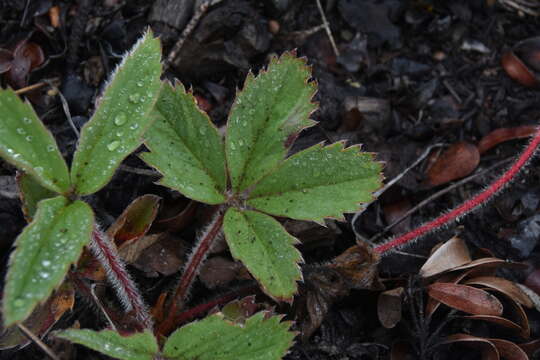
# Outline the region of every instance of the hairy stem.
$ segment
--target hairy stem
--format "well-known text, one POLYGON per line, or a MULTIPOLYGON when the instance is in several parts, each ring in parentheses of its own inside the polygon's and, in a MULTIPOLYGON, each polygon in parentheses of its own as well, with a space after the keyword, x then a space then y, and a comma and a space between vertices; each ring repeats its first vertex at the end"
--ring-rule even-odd
POLYGON ((221 208, 218 208, 217 213, 200 237, 200 238, 185 266, 181 277, 170 304, 168 316, 160 326, 157 332, 160 334, 168 334, 172 329, 173 324, 179 306, 181 307, 185 301, 197 274, 201 266, 206 258, 215 238, 219 235, 223 223, 224 213, 221 208))
POLYGON ((152 319, 145 303, 135 283, 127 271, 123 262, 116 249, 107 235, 96 227, 95 227, 92 233, 92 238, 89 245, 90 250, 104 268, 108 279, 112 285, 126 312, 133 312, 138 321, 140 321, 144 328, 152 330, 153 326, 152 319))
POLYGON ((538 127, 532 139, 514 163, 497 179, 486 188, 470 199, 466 201, 442 215, 422 225, 421 226, 380 245, 376 246, 374 250, 382 254, 412 242, 431 232, 439 229, 483 205, 496 195, 518 175, 521 170, 525 168, 527 164, 535 154, 540 144, 540 127, 538 127))

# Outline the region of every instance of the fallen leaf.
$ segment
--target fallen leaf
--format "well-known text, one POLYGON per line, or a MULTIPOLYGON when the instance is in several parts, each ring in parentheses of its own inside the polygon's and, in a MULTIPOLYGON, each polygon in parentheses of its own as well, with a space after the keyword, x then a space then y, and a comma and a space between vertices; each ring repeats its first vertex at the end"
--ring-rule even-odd
POLYGON ((518 127, 510 128, 501 128, 494 130, 487 135, 482 138, 478 144, 478 150, 480 154, 484 153, 495 146, 503 142, 516 139, 526 138, 532 136, 535 132, 537 128, 537 125, 523 125, 518 127))
POLYGON ((516 333, 522 334, 523 330, 521 326, 505 318, 499 316, 483 315, 470 315, 468 316, 464 316, 461 318, 473 320, 478 320, 490 322, 501 326, 506 328, 516 333))
POLYGON ((540 349, 540 339, 535 339, 535 340, 525 343, 520 344, 518 345, 529 357, 533 357, 536 352, 540 349))
POLYGON ((459 142, 453 144, 447 149, 437 158, 432 166, 427 170, 426 177, 423 184, 430 187, 436 186, 467 176, 475 170, 479 163, 480 159, 480 155, 476 146, 476 145, 465 142, 459 142))
POLYGON ((464 241, 458 237, 454 237, 449 240, 436 249, 430 256, 419 272, 420 275, 424 277, 430 277, 456 268, 472 261, 470 255, 469 251, 464 241))
POLYGON ((117 247, 121 248, 145 235, 156 217, 161 199, 159 196, 147 194, 137 198, 130 203, 130 204, 107 230, 107 235, 113 239, 117 247))
POLYGON ((483 290, 466 285, 436 282, 428 286, 428 295, 434 298, 444 304, 455 309, 468 313, 476 315, 488 315, 501 316, 503 311, 503 307, 500 301, 493 295, 483 290))
MULTIPOLYGON (((29 330, 40 338, 44 337, 48 333, 52 327, 62 316, 66 312, 72 309, 74 302, 74 290, 70 282, 65 282, 45 303, 37 306, 28 319, 22 322, 29 330)), ((27 336, 22 333, 16 325, 8 328, 0 327, 0 350, 8 349, 18 346, 21 348, 26 346, 31 343, 27 336)))
POLYGON ((463 284, 485 286, 499 291, 505 294, 512 299, 516 301, 522 305, 528 308, 532 308, 533 304, 529 297, 514 283, 510 281, 503 278, 492 276, 483 276, 469 279, 463 284))
POLYGON ((497 349, 499 353, 504 359, 509 360, 529 360, 529 358, 525 352, 517 345, 512 342, 502 339, 496 339, 490 338, 489 341, 494 344, 497 349))
POLYGON ((214 256, 206 261, 201 268, 199 278, 209 289, 213 289, 217 287, 225 286, 237 277, 239 271, 242 267, 242 265, 221 256, 214 256))
POLYGON ((445 338, 440 344, 445 344, 462 343, 474 348, 482 350, 482 360, 500 360, 499 353, 496 347, 491 341, 487 339, 466 334, 454 334, 445 338))
POLYGON ((377 312, 379 320, 384 327, 388 329, 392 328, 401 320, 402 314, 402 297, 404 290, 403 286, 397 288, 385 291, 379 294, 378 298, 377 307, 377 312))
POLYGON ((187 249, 187 247, 181 239, 171 234, 163 234, 157 241, 140 253, 137 259, 132 265, 145 273, 147 277, 155 277, 161 274, 167 276, 171 275, 177 272, 182 268, 187 249))

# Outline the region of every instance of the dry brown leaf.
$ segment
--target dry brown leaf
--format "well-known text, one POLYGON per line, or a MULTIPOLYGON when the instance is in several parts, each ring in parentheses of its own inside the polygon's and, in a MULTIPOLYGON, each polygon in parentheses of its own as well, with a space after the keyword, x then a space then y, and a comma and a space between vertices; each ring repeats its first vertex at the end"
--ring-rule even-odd
POLYGON ((522 334, 523 330, 521 326, 505 318, 497 316, 483 315, 471 315, 467 316, 463 316, 463 318, 473 320, 480 320, 490 322, 499 325, 517 333, 522 334))
POLYGON ((480 155, 476 146, 476 145, 465 142, 460 142, 453 144, 440 155, 432 166, 428 169, 424 183, 424 185, 431 186, 436 186, 467 176, 478 166, 480 159, 480 155))
POLYGON ((530 357, 532 357, 540 348, 540 339, 535 339, 535 340, 525 343, 519 344, 518 346, 530 357))
POLYGON ((485 286, 499 291, 505 294, 527 308, 532 308, 533 304, 529 297, 513 282, 503 278, 491 276, 483 276, 469 279, 463 283, 465 284, 485 286))
POLYGON ((149 277, 155 277, 161 274, 166 276, 171 275, 179 271, 183 265, 187 247, 181 239, 170 234, 164 234, 157 241, 140 253, 140 255, 137 260, 131 265, 144 272, 149 277))
POLYGON ((429 277, 451 270, 463 265, 470 263, 471 259, 469 251, 464 241, 456 236, 452 238, 437 248, 430 256, 419 272, 420 275, 424 277, 429 277))
POLYGON ((239 270, 243 267, 238 263, 230 260, 221 256, 216 256, 207 260, 202 266, 199 274, 199 278, 209 289, 213 289, 217 287, 225 286, 237 277, 239 270))
POLYGON ((113 239, 118 248, 121 248, 132 242, 136 241, 145 235, 155 219, 158 211, 161 200, 161 197, 154 195, 148 194, 139 197, 132 201, 128 206, 116 220, 107 230, 107 235, 113 239))
POLYGON ((497 349, 499 353, 504 359, 509 360, 529 360, 529 358, 525 352, 517 345, 512 342, 502 339, 496 339, 490 338, 489 341, 494 344, 497 349))
POLYGON ((491 341, 487 339, 466 334, 454 334, 449 336, 444 340, 440 343, 443 344, 462 343, 469 346, 477 349, 481 348, 482 352, 482 360, 499 360, 500 358, 499 353, 495 345, 491 341))
POLYGON ((402 314, 402 296, 404 291, 404 287, 399 287, 394 289, 388 290, 380 293, 378 297, 377 310, 379 320, 384 327, 390 329, 394 327, 401 320, 402 314))
POLYGON ((503 142, 516 139, 525 138, 532 136, 536 132, 537 125, 523 125, 518 127, 510 128, 501 128, 494 130, 487 135, 482 138, 478 144, 478 149, 481 155, 495 146, 503 142))
POLYGON ((465 285, 450 283, 442 283, 438 282, 428 286, 428 295, 434 298, 444 304, 455 309, 468 313, 476 315, 488 315, 501 316, 503 311, 503 306, 499 300, 494 296, 486 291, 465 285))

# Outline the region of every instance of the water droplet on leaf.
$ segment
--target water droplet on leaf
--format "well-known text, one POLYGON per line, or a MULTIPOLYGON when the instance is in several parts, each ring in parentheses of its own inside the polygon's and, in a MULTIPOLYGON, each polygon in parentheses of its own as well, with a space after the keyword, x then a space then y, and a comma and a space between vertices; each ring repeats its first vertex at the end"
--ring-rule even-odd
POLYGON ((140 100, 140 95, 137 93, 133 93, 135 94, 131 94, 129 97, 130 102, 134 103, 138 103, 140 100))
POLYGON ((116 140, 112 142, 107 145, 107 149, 110 151, 113 151, 119 147, 120 143, 121 142, 116 140))
POLYGON ((116 116, 114 120, 115 125, 120 126, 126 123, 127 119, 125 113, 121 113, 117 115, 116 116))

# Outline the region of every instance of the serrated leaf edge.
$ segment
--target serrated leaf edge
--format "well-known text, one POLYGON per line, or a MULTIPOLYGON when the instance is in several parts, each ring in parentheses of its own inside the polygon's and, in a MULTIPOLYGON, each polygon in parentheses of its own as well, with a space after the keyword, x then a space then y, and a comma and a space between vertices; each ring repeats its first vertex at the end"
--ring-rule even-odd
MULTIPOLYGON (((230 174, 228 165, 230 161, 227 155, 226 147, 228 142, 228 125, 231 119, 231 115, 238 105, 236 101, 239 95, 245 91, 248 85, 254 81, 263 74, 268 73, 269 66, 276 64, 280 64, 284 59, 289 58, 300 62, 304 68, 310 75, 310 77, 306 79, 304 83, 311 88, 311 92, 310 104, 313 105, 313 109, 308 115, 308 124, 297 131, 296 136, 306 129, 314 126, 318 123, 309 117, 318 110, 318 102, 314 102, 313 99, 318 89, 316 80, 310 81, 312 73, 312 66, 307 65, 307 57, 296 57, 296 49, 284 52, 281 56, 272 55, 267 65, 261 68, 256 77, 251 70, 249 70, 241 89, 236 88, 235 96, 233 103, 227 117, 227 124, 224 141, 226 168, 227 174, 230 174)), ((245 162, 239 183, 241 186, 246 174, 245 170, 250 158, 245 162)), ((287 138, 284 145, 284 151, 291 147, 294 141, 287 145, 287 138)), ((229 183, 232 183, 229 175, 229 183)))
MULTIPOLYGON (((354 213, 363 209, 363 204, 376 200, 375 191, 383 186, 384 177, 383 170, 385 163, 381 161, 374 160, 377 154, 373 152, 365 152, 361 151, 363 144, 356 144, 346 147, 347 140, 340 140, 331 144, 324 146, 325 142, 323 141, 298 152, 290 156, 283 161, 279 163, 263 177, 250 187, 249 194, 246 199, 246 203, 253 199, 260 198, 258 197, 250 197, 250 195, 256 188, 257 184, 267 177, 271 175, 281 167, 285 162, 294 160, 294 157, 302 153, 307 152, 316 148, 320 148, 323 149, 341 145, 340 152, 348 152, 357 149, 356 156, 365 155, 372 157, 372 162, 381 166, 380 170, 378 173, 379 183, 380 185, 377 189, 370 191, 371 201, 365 202, 359 202, 356 204, 357 208, 354 213)), ((322 226, 326 227, 323 219, 330 219, 342 222, 346 221, 344 214, 340 217, 326 216, 317 219, 309 218, 293 218, 297 220, 308 221, 312 221, 322 226)), ((283 216, 270 213, 266 211, 258 209, 255 207, 250 206, 252 209, 271 216, 283 216)), ((282 192, 286 193, 287 191, 282 192)))
MULTIPOLYGON (((193 101, 198 112, 200 112, 210 125, 218 134, 222 140, 222 147, 225 154, 223 137, 219 132, 218 128, 212 121, 208 114, 199 107, 195 98, 192 86, 188 89, 176 78, 174 85, 168 80, 164 82, 162 86, 171 86, 174 92, 179 89, 193 101)), ((144 152, 137 155, 140 159, 158 171, 162 178, 153 184, 171 188, 169 185, 163 183, 163 180, 166 176, 158 167, 153 164, 153 162, 144 158, 147 152, 144 152)), ((208 177, 212 179, 217 186, 218 181, 206 171, 206 167, 204 162, 196 156, 190 148, 190 152, 200 165, 204 165, 201 167, 208 176, 208 177)), ((226 190, 222 191, 215 187, 216 193, 223 195, 223 201, 219 203, 211 203, 211 205, 218 205, 224 203, 226 200, 226 190)), ((175 188, 176 191, 189 198, 200 202, 209 203, 194 196, 189 196, 180 190, 175 188)), ((143 142, 146 148, 151 152, 155 152, 143 135, 143 142)), ((226 159, 223 165, 225 168, 225 188, 227 187, 228 177, 228 172, 226 166, 226 159)), ((156 108, 154 111, 159 112, 156 108)))
MULTIPOLYGON (((286 234, 288 234, 293 241, 289 244, 293 247, 293 251, 298 255, 298 259, 295 263, 295 267, 299 270, 298 273, 298 277, 291 279, 296 283, 304 281, 303 275, 300 264, 306 263, 301 253, 296 246, 301 243, 301 241, 288 232, 274 217, 273 215, 270 215, 258 210, 247 210, 250 211, 257 212, 263 215, 268 216, 271 220, 276 222, 277 225, 281 227, 286 234)), ((294 295, 298 293, 298 286, 296 287, 296 291, 289 297, 282 297, 273 295, 265 286, 263 283, 250 269, 241 259, 235 257, 231 251, 231 256, 237 260, 243 263, 248 271, 255 279, 262 289, 265 294, 277 302, 285 302, 291 305, 294 299, 294 295)), ((253 229, 248 220, 245 221, 254 234, 257 234, 253 229)), ((237 210, 245 217, 244 210, 237 208, 233 208, 237 210)))

